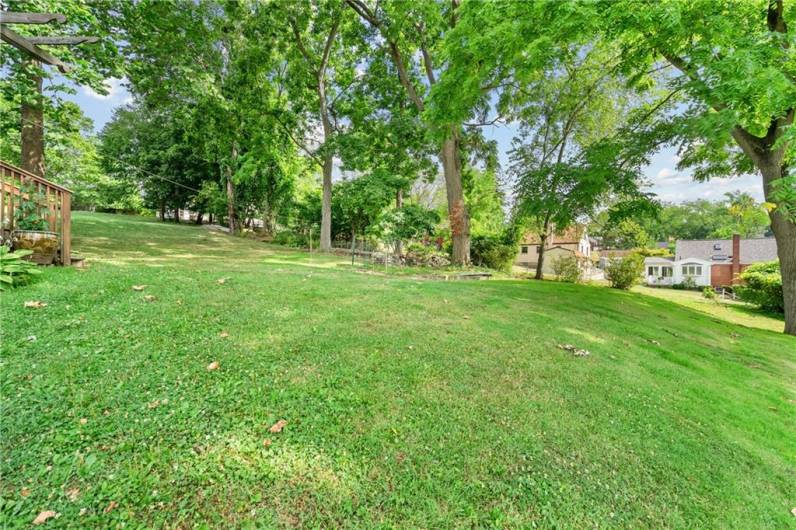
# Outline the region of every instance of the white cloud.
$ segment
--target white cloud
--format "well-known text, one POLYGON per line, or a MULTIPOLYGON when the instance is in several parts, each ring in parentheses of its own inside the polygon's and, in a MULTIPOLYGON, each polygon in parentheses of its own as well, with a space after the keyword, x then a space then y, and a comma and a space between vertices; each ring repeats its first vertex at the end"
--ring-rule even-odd
POLYGON ((126 89, 121 84, 126 80, 117 78, 111 78, 103 82, 108 92, 107 94, 101 94, 86 86, 82 87, 82 91, 85 95, 98 100, 108 101, 116 99, 124 93, 126 93, 126 89))
POLYGON ((656 178, 658 180, 662 180, 674 174, 672 170, 668 168, 663 168, 657 173, 656 178))

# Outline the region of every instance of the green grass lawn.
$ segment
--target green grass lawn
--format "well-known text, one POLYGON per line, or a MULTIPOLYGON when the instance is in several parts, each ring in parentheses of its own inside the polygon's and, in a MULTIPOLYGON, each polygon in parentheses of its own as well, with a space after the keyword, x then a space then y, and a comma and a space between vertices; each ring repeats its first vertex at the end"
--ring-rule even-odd
POLYGON ((39 283, 2 294, 2 467, 0 527, 24 528, 44 509, 61 513, 43 527, 341 527, 794 528, 796 496, 796 339, 771 331, 746 327, 658 298, 597 287, 526 281, 449 282, 359 273, 343 265, 345 258, 310 256, 189 226, 178 226, 135 217, 77 213, 74 217, 75 248, 90 259, 87 269, 49 268, 39 283), (555 346, 563 342, 590 350, 590 357, 577 357, 555 346), (282 433, 269 433, 269 427, 282 418, 288 422, 282 433), (41 310, 22 307, 30 299, 48 303, 41 310))
POLYGON ((713 300, 706 299, 700 291, 680 290, 668 288, 656 288, 641 285, 634 287, 634 291, 671 301, 675 303, 710 315, 717 319, 724 320, 744 326, 780 332, 784 329, 784 316, 764 312, 746 303, 735 300, 717 298, 713 300))

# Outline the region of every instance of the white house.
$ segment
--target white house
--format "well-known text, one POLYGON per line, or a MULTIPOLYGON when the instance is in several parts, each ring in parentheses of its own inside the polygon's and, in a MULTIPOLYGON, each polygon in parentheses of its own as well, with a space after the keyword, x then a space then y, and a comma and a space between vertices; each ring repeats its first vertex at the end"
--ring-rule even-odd
MULTIPOLYGON (((575 256, 584 269, 590 268, 590 259, 592 247, 585 226, 581 225, 574 225, 562 231, 554 231, 547 237, 543 270, 544 274, 553 274, 553 264, 555 260, 564 257, 575 256)), ((534 270, 537 266, 541 241, 537 234, 527 233, 521 241, 519 252, 515 261, 515 265, 534 270)))
POLYGON ((741 239, 737 234, 730 240, 680 240, 676 242, 675 256, 670 258, 652 257, 645 258, 645 280, 648 285, 665 286, 685 283, 688 278, 692 278, 696 286, 726 287, 736 284, 740 273, 751 264, 761 262, 777 260, 776 241, 772 238, 741 239))
POLYGON ((711 262, 697 258, 688 258, 680 260, 674 260, 674 258, 654 257, 649 257, 644 259, 645 269, 645 283, 654 286, 668 286, 685 283, 690 277, 696 286, 711 286, 711 262))

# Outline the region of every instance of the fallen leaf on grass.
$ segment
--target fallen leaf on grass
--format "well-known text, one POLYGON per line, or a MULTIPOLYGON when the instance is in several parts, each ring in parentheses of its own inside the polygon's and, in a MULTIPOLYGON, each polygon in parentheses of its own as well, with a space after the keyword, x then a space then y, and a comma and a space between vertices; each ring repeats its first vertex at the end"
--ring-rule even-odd
POLYGON ((662 344, 658 341, 653 339, 647 339, 649 343, 659 346, 662 344))
POLYGON ((23 497, 27 497, 29 496, 31 492, 30 488, 24 487, 23 487, 20 492, 20 495, 23 497))
POLYGON ((84 507, 83 509, 82 507, 79 513, 79 516, 83 516, 87 513, 88 509, 84 507))
POLYGON ((272 440, 268 438, 265 438, 263 442, 263 446, 267 448, 271 446, 272 442, 272 440))
POLYGON ((27 337, 27 341, 32 342, 36 341, 37 339, 38 338, 34 335, 32 335, 27 337))
POLYGON ((147 302, 152 302, 156 300, 156 297, 153 295, 146 295, 142 298, 147 302))
POLYGON ((216 280, 218 284, 222 285, 225 284, 228 278, 220 278, 216 280))
POLYGON ((143 291, 146 287, 146 285, 133 285, 132 288, 132 290, 137 291, 143 291))
POLYGON ((116 501, 110 501, 109 505, 102 512, 106 514, 109 513, 119 505, 116 501))
POLYGON ((153 409, 159 406, 160 404, 160 400, 154 400, 147 405, 148 409, 153 409))
POLYGON ((215 361, 213 361, 207 366, 207 370, 209 371, 213 371, 218 369, 220 367, 219 362, 215 361))
POLYGON ((796 508, 793 508, 791 511, 791 512, 794 516, 795 518, 796 516, 796 508))
POLYGON ((88 421, 87 418, 81 418, 79 421, 80 424, 82 425, 86 425, 88 421))
POLYGON ((33 525, 40 525, 46 522, 51 518, 58 517, 59 515, 57 512, 49 510, 40 512, 38 516, 33 520, 33 525))
POLYGON ((24 303, 24 307, 26 308, 30 308, 37 309, 46 307, 48 305, 47 303, 36 300, 32 300, 30 301, 25 301, 24 303))
POLYGON ((80 489, 78 488, 72 488, 68 490, 67 491, 67 498, 71 501, 75 501, 78 497, 80 493, 80 489))
POLYGON ((229 337, 229 333, 225 331, 222 331, 219 335, 220 338, 225 338, 229 337))
POLYGON ((269 428, 269 432, 274 433, 278 433, 282 432, 283 428, 287 425, 287 421, 283 419, 280 419, 274 424, 269 428))

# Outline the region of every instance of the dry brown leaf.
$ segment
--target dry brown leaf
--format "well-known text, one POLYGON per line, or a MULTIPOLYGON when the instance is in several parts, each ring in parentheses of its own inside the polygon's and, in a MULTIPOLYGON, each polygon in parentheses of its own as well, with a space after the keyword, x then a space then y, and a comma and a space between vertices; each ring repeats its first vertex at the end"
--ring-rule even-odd
POLYGON ((796 507, 792 509, 791 512, 794 516, 795 518, 796 516, 796 507))
POLYGON ((209 371, 213 371, 219 369, 220 365, 219 362, 215 361, 213 361, 207 366, 207 370, 209 371))
POLYGON ((80 424, 82 425, 86 425, 88 421, 87 418, 81 418, 79 421, 80 424))
POLYGON ((229 333, 226 331, 222 331, 219 335, 219 337, 224 338, 225 338, 229 337, 229 333))
POLYGON ((40 512, 38 516, 33 520, 33 525, 40 525, 44 523, 51 518, 57 517, 59 514, 54 511, 49 510, 40 512))
POLYGON ((119 505, 116 501, 110 501, 110 502, 107 507, 103 510, 103 513, 109 513, 119 505))
POLYGON ((272 442, 272 440, 268 438, 265 438, 263 442, 263 446, 267 448, 271 446, 272 442))
POLYGON ((216 280, 218 284, 222 285, 225 284, 225 283, 227 279, 225 278, 220 278, 216 280))
POLYGON ((30 488, 24 487, 23 487, 20 492, 20 495, 23 497, 27 497, 29 496, 31 492, 30 488))
POLYGON ((269 428, 269 432, 274 433, 278 433, 282 432, 283 428, 287 425, 287 421, 283 419, 280 419, 274 424, 269 428))
POLYGON ((468 320, 471 318, 467 315, 465 315, 461 318, 468 320))
POLYGON ((88 511, 88 509, 84 507, 83 509, 82 507, 79 513, 79 516, 84 516, 88 511))
POLYGON ((133 285, 132 288, 132 290, 137 291, 143 291, 146 287, 146 285, 133 285))
POLYGON ((156 300, 156 297, 153 295, 144 295, 143 299, 148 302, 152 302, 156 300))
POLYGON ((24 307, 26 308, 30 308, 37 309, 46 307, 49 304, 36 300, 33 300, 29 301, 25 301, 24 303, 24 307))
POLYGON ((155 400, 151 402, 146 406, 150 409, 153 409, 159 406, 160 404, 160 400, 155 400))
POLYGON ((80 488, 74 488, 67 490, 67 498, 71 501, 75 501, 78 497, 80 493, 80 488))

